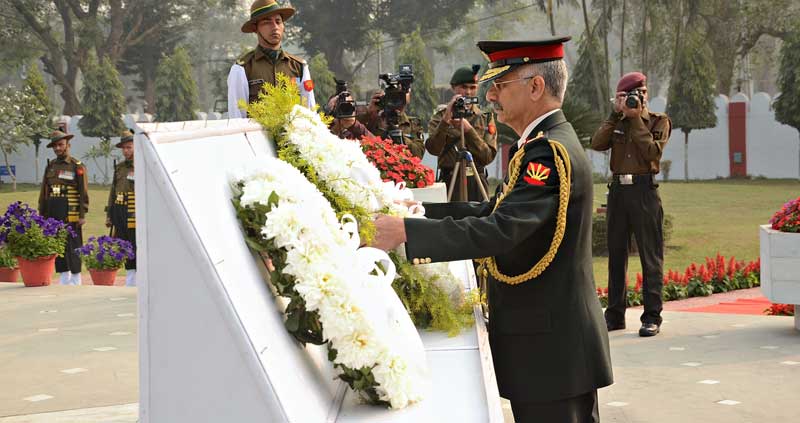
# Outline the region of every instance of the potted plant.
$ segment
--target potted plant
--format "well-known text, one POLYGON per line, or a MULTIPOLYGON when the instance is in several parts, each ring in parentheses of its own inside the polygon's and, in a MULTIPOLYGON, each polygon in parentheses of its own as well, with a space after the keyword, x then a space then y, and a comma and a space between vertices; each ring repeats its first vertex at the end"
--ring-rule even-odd
POLYGON ((17 282, 20 275, 17 261, 14 256, 10 253, 8 248, 3 245, 0 249, 0 282, 17 282))
MULTIPOLYGON (((762 291, 773 303, 794 304, 800 304, 800 232, 800 197, 784 204, 780 210, 776 212, 770 221, 770 225, 761 225, 760 230, 761 284, 762 291)), ((795 312, 795 327, 800 331, 800 316, 795 312)))
POLYGON ((9 254, 16 257, 25 286, 44 286, 50 284, 50 280, 55 269, 55 257, 63 255, 68 234, 72 233, 72 229, 62 222, 55 219, 42 217, 37 211, 20 202, 16 202, 9 205, 6 212, 0 219, 0 244, 5 244, 9 254))
POLYGON ((86 244, 76 250, 89 270, 94 285, 102 285, 109 286, 113 285, 118 271, 124 264, 126 260, 134 258, 133 245, 129 242, 121 239, 108 236, 101 236, 99 237, 90 237, 86 244))

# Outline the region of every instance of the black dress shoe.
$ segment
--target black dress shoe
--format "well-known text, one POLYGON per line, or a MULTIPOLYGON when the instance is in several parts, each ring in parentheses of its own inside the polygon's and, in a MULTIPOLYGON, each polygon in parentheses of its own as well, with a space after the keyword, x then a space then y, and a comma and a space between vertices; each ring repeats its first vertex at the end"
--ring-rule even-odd
POLYGON ((613 323, 607 322, 607 329, 609 332, 619 330, 624 330, 626 327, 625 323, 613 323))
POLYGON ((654 323, 643 323, 639 331, 639 337, 650 337, 654 336, 658 334, 660 330, 660 326, 654 323))

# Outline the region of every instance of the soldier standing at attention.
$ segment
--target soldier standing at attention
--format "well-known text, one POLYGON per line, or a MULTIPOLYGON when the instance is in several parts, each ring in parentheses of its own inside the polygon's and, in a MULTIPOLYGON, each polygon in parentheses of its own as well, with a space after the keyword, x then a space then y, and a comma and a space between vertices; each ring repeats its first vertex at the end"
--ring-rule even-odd
POLYGON ((240 57, 231 68, 228 78, 228 118, 246 118, 246 112, 238 107, 239 100, 249 103, 257 100, 264 83, 275 84, 277 74, 281 73, 287 76, 299 86, 304 106, 314 109, 315 103, 313 90, 314 86, 306 60, 285 52, 281 47, 286 22, 296 11, 291 7, 280 7, 274 0, 256 0, 251 6, 250 19, 244 23, 240 30, 244 33, 256 33, 258 40, 258 46, 240 57))
MULTIPOLYGON (((485 190, 488 192, 488 181, 484 167, 493 161, 497 153, 497 145, 496 126, 491 113, 483 113, 476 103, 468 106, 472 113, 469 117, 462 119, 453 119, 453 105, 459 97, 476 97, 478 90, 477 76, 480 67, 474 65, 472 69, 464 67, 455 71, 450 81, 454 96, 448 104, 439 106, 429 123, 429 137, 424 145, 429 153, 438 157, 439 179, 449 186, 455 164, 459 159, 457 149, 461 136, 460 126, 464 126, 464 137, 466 149, 471 153, 485 190)), ((484 201, 472 169, 469 165, 466 169, 467 179, 468 201, 484 201)), ((458 183, 453 191, 453 198, 457 198, 461 187, 458 183)))
POLYGON ((55 267, 60 276, 60 285, 81 285, 81 260, 75 250, 83 245, 82 232, 82 227, 85 223, 85 215, 88 211, 89 200, 86 167, 78 160, 70 156, 70 140, 74 136, 57 130, 53 132, 48 148, 52 148, 57 158, 49 162, 45 170, 38 203, 39 211, 42 216, 59 220, 68 224, 74 232, 76 236, 68 235, 64 255, 56 258, 55 267))
MULTIPOLYGON (((106 227, 112 228, 112 236, 128 241, 132 244, 135 254, 136 250, 136 233, 134 175, 134 135, 132 131, 127 130, 122 133, 120 142, 115 145, 121 149, 125 160, 115 167, 113 179, 106 210, 106 227)), ((126 273, 126 286, 136 286, 136 257, 125 262, 126 273)))
POLYGON ((388 251, 404 242, 407 256, 415 264, 480 258, 479 278, 487 290, 489 313, 489 339, 500 395, 510 400, 515 422, 580 423, 599 422, 597 389, 611 384, 613 380, 607 333, 594 285, 591 250, 591 223, 593 188, 590 163, 571 125, 560 110, 568 78, 562 43, 570 38, 556 38, 542 41, 480 41, 477 46, 489 57, 489 68, 480 81, 491 84, 485 98, 493 104, 499 121, 513 128, 520 138, 510 151, 509 178, 501 191, 489 201, 425 204, 426 219, 409 219, 380 215, 375 220, 376 232, 374 246, 388 251))
POLYGON ((626 293, 626 279, 630 233, 634 233, 643 271, 643 293, 644 311, 640 318, 642 325, 638 334, 643 337, 654 336, 659 333, 661 323, 663 276, 663 209, 654 176, 659 173, 660 159, 671 132, 671 122, 666 114, 652 112, 647 109, 647 97, 646 76, 638 72, 630 72, 618 81, 613 112, 592 137, 591 145, 594 150, 601 151, 611 150, 610 167, 614 177, 609 187, 607 214, 609 304, 604 314, 609 331, 625 329, 626 293))

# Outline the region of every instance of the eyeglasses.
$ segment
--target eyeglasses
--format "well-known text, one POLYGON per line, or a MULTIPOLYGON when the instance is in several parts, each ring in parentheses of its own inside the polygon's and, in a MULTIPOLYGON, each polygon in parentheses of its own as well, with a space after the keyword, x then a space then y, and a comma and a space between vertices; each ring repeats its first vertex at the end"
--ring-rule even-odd
POLYGON ((519 81, 528 80, 533 78, 536 76, 527 76, 529 77, 525 77, 512 80, 498 82, 496 81, 492 81, 492 86, 496 89, 494 90, 500 91, 500 86, 506 84, 519 81))

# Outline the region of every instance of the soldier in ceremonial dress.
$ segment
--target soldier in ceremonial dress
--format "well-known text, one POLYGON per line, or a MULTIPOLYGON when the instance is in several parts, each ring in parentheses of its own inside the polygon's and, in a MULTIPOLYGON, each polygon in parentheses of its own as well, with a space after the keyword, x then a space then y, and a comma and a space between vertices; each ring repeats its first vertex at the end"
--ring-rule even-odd
MULTIPOLYGON (((122 150, 125 160, 116 165, 106 209, 106 226, 112 229, 112 236, 128 241, 132 244, 135 254, 136 248, 135 188, 134 155, 134 135, 132 131, 127 130, 122 134, 120 142, 115 145, 122 150)), ((125 262, 126 273, 126 286, 136 286, 136 257, 125 262)))
POLYGON ((56 219, 66 223, 72 228, 74 235, 68 235, 65 248, 64 256, 56 258, 55 266, 56 272, 60 273, 60 285, 81 285, 81 260, 75 250, 83 245, 82 230, 89 204, 86 168, 84 164, 70 155, 70 141, 74 135, 54 130, 47 148, 52 148, 57 158, 49 161, 45 170, 38 203, 39 212, 42 216, 56 219))
POLYGON ((307 63, 304 59, 286 52, 281 47, 286 21, 294 15, 295 9, 291 7, 281 7, 273 0, 256 0, 251 6, 250 19, 244 23, 241 29, 242 33, 256 33, 259 46, 239 57, 231 68, 228 78, 228 118, 246 118, 246 112, 238 106, 240 100, 249 103, 257 100, 264 84, 275 84, 277 74, 284 74, 299 87, 302 98, 302 104, 313 109, 315 105, 314 86, 307 63))
POLYGON ((479 258, 479 277, 488 289, 489 336, 500 395, 510 400, 516 422, 582 423, 599 421, 597 389, 613 383, 607 331, 594 285, 591 249, 592 180, 591 166, 574 130, 560 109, 568 78, 562 44, 570 38, 557 38, 540 41, 479 42, 478 46, 488 57, 490 65, 480 82, 492 84, 485 95, 497 112, 497 120, 513 128, 520 138, 512 148, 508 179, 500 193, 488 202, 425 204, 427 219, 405 219, 380 215, 375 221, 377 231, 374 246, 387 250, 405 242, 407 256, 414 264, 479 258))

